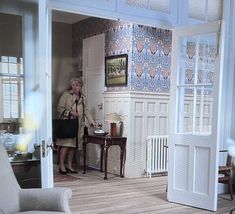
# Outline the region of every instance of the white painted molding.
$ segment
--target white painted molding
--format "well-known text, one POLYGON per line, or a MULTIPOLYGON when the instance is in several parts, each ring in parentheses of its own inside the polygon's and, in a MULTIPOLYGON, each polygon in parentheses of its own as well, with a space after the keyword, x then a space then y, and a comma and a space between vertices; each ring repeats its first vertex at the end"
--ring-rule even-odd
POLYGON ((144 98, 142 97, 149 99, 155 98, 157 97, 161 97, 163 99, 169 99, 169 93, 160 93, 152 92, 136 91, 128 91, 110 92, 108 91, 103 93, 104 97, 117 97, 134 98, 144 98))
POLYGON ((232 0, 224 1, 224 15, 222 25, 222 30, 221 34, 222 40, 221 47, 224 54, 221 57, 221 61, 222 69, 224 73, 223 78, 223 82, 221 90, 222 90, 222 103, 220 115, 221 115, 220 126, 220 149, 226 149, 227 145, 226 140, 232 136, 235 136, 234 132, 235 128, 235 124, 231 121, 235 116, 233 103, 235 102, 234 97, 234 89, 235 85, 234 80, 235 76, 234 72, 235 68, 235 48, 234 50, 235 44, 235 17, 234 13, 235 7, 235 2, 232 0))
MULTIPOLYGON (((72 0, 48 0, 48 6, 52 9, 68 12, 97 17, 120 21, 121 20, 129 21, 135 23, 167 29, 171 29, 176 19, 174 11, 174 18, 169 18, 170 16, 169 14, 162 17, 162 13, 156 12, 149 17, 148 13, 144 13, 147 15, 143 15, 143 13, 138 13, 135 11, 132 15, 130 12, 122 11, 120 7, 121 2, 117 0, 109 0, 111 1, 102 0, 103 2, 93 0, 91 5, 90 1, 86 1, 85 4, 83 0, 82 1, 72 0)), ((177 4, 173 4, 175 5, 171 7, 177 12, 177 4)))

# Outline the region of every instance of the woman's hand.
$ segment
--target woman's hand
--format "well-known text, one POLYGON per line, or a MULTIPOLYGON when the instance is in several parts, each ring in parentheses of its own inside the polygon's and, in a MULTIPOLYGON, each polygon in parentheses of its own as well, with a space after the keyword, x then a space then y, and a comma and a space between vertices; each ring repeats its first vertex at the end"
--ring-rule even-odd
POLYGON ((75 119, 76 118, 78 118, 79 114, 77 112, 71 111, 70 112, 70 116, 75 119))

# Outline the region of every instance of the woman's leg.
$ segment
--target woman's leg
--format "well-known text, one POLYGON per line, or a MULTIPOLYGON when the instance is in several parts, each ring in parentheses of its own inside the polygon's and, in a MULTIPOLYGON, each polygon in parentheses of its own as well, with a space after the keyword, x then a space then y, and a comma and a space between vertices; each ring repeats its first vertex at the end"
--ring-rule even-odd
POLYGON ((69 147, 63 147, 63 145, 60 149, 59 158, 59 167, 62 172, 66 172, 66 168, 64 162, 65 164, 65 159, 69 149, 69 147))
POLYGON ((67 168, 69 172, 77 172, 73 169, 72 165, 75 152, 75 149, 77 148, 69 148, 68 155, 67 168))

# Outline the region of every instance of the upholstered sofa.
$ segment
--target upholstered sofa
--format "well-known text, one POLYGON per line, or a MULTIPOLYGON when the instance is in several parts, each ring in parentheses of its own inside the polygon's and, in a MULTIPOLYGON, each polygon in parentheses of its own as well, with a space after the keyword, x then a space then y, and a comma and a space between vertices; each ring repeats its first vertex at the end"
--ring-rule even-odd
POLYGON ((13 214, 17 213, 28 214, 52 214, 71 213, 69 206, 69 200, 72 196, 72 192, 69 188, 64 188, 28 189, 21 189, 17 181, 8 158, 8 156, 4 146, 0 142, 0 214, 13 214))

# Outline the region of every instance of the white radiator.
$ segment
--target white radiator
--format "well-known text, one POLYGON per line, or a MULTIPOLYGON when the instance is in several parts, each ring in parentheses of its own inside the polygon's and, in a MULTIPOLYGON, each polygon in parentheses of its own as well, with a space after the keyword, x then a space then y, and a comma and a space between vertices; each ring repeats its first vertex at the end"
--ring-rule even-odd
POLYGON ((151 177, 152 175, 156 175, 167 174, 168 168, 167 166, 168 162, 168 136, 164 135, 165 136, 159 136, 148 136, 147 141, 147 171, 147 176, 151 177))

